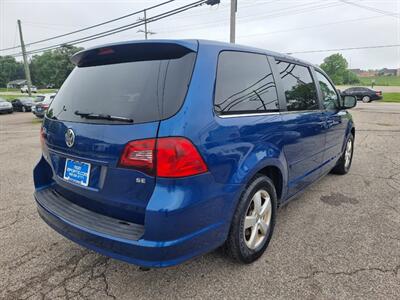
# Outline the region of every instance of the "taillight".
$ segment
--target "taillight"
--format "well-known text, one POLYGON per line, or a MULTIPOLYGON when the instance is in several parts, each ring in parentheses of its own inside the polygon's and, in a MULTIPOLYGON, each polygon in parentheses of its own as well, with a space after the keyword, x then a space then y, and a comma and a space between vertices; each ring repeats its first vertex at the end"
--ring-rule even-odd
POLYGON ((45 144, 45 136, 46 138, 45 133, 43 127, 41 127, 40 132, 40 141, 42 149, 43 149, 43 148, 45 144))
POLYGON ((207 167, 199 153, 193 144, 188 140, 182 137, 168 137, 164 138, 159 138, 157 142, 157 176, 164 177, 182 177, 196 175, 202 173, 207 172, 207 167))
POLYGON ((138 169, 139 170, 152 175, 154 174, 154 167, 155 149, 156 139, 147 139, 145 140, 139 140, 130 142, 126 145, 122 155, 120 159, 119 165, 123 167, 138 169))
POLYGON ((188 139, 181 137, 166 137, 164 138, 152 139, 132 141, 127 144, 120 159, 119 166, 137 169, 151 175, 156 175, 160 177, 176 178, 181 177, 191 176, 207 172, 207 167, 205 163, 196 148, 188 139))
POLYGON ((43 109, 48 109, 49 105, 47 104, 45 104, 41 107, 43 107, 43 109))
POLYGON ((381 96, 382 94, 382 92, 381 91, 377 91, 376 94, 376 95, 381 96))

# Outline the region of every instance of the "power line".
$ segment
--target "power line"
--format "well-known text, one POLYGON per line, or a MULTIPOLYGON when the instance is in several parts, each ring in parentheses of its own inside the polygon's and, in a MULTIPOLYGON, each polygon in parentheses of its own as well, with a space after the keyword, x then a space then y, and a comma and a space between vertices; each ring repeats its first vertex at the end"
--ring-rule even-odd
POLYGON ((344 20, 335 22, 323 23, 315 25, 306 26, 302 27, 298 27, 287 29, 268 32, 260 33, 248 34, 244 35, 240 35, 237 37, 247 38, 247 37, 271 35, 281 33, 291 32, 295 31, 311 29, 326 26, 342 24, 354 22, 364 21, 372 19, 382 18, 385 16, 373 16, 371 17, 363 17, 361 18, 344 20))
POLYGON ((394 44, 390 45, 386 45, 366 46, 356 47, 340 48, 315 50, 297 51, 291 52, 285 53, 289 55, 296 54, 317 53, 322 52, 343 51, 354 50, 371 49, 386 48, 400 47, 400 44, 394 44))
MULTIPOLYGON (((124 19, 137 14, 141 13, 146 9, 141 9, 143 10, 136 11, 120 17, 103 22, 93 25, 77 30, 72 31, 67 33, 55 36, 26 44, 25 46, 29 46, 40 43, 67 36, 98 27, 104 25, 124 19)), ((146 8, 148 10, 156 8, 175 1, 177 0, 169 0, 153 6, 146 8)), ((18 48, 19 47, 10 47, 8 48, 0 49, 0 51, 10 50, 18 48)))
POLYGON ((395 13, 393 13, 383 10, 368 6, 352 2, 351 2, 347 0, 339 0, 339 1, 349 5, 351 5, 368 10, 380 13, 381 14, 392 17, 400 19, 400 15, 395 13))
MULTIPOLYGON (((79 44, 118 33, 131 29, 144 25, 144 20, 140 20, 135 22, 95 34, 70 41, 41 48, 32 50, 27 52, 27 54, 34 54, 48 50, 52 50, 61 47, 66 44, 71 45, 79 44)), ((210 2, 210 0, 200 0, 174 9, 154 16, 147 19, 147 23, 154 22, 165 18, 182 12, 187 10, 210 2)), ((9 54, 14 57, 22 55, 21 53, 9 54)))
MULTIPOLYGON (((315 4, 318 2, 311 2, 313 3, 302 4, 270 11, 266 14, 253 14, 242 16, 238 16, 237 20, 240 21, 240 24, 258 21, 261 19, 268 18, 268 20, 279 17, 311 12, 336 6, 342 5, 344 4, 331 2, 322 4, 315 4), (304 8, 298 8, 298 6, 302 6, 304 8)), ((190 28, 185 28, 174 30, 170 30, 166 31, 158 30, 157 33, 168 33, 176 31, 182 32, 183 31, 191 31, 195 29, 202 29, 208 27, 208 26, 223 25, 229 21, 227 20, 220 21, 208 22, 201 25, 194 26, 190 26, 190 28)), ((276 0, 270 2, 276 2, 276 0)), ((241 8, 239 5, 239 9, 241 8)))

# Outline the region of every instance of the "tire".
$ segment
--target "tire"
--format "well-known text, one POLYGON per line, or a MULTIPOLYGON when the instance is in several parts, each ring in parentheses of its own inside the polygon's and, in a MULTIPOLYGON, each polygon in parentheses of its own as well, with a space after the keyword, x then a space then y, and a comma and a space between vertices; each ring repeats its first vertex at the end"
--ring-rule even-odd
POLYGON ((229 234, 227 240, 224 245, 225 253, 236 261, 241 263, 248 264, 253 262, 259 258, 265 251, 271 239, 276 220, 277 200, 276 191, 273 183, 270 178, 262 175, 258 175, 247 185, 246 189, 242 194, 233 217, 229 234), (256 202, 259 203, 257 211, 256 207, 256 202), (248 225, 255 223, 252 227, 248 225), (245 226, 249 226, 246 230, 245 226), (256 199, 260 199, 260 202, 256 199))
POLYGON ((369 103, 371 100, 369 96, 364 96, 363 95, 362 100, 364 103, 369 103))
POLYGON ((23 111, 21 112, 26 112, 27 111, 25 107, 23 105, 21 109, 23 111))
POLYGON ((348 173, 350 169, 353 157, 354 147, 354 137, 351 133, 346 142, 345 150, 334 168, 332 169, 332 173, 336 174, 343 175, 348 173), (347 148, 350 147, 350 150, 347 148))

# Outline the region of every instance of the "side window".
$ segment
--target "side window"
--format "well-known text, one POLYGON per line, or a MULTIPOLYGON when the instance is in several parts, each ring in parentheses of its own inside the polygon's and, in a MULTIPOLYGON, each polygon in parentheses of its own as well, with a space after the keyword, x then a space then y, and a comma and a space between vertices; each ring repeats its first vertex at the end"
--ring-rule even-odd
POLYGON ((287 106, 288 111, 292 111, 313 110, 319 109, 318 99, 315 85, 310 72, 308 68, 303 66, 292 63, 277 60, 277 65, 280 75, 282 81, 283 87, 285 93, 287 106))
POLYGON ((224 51, 219 54, 215 93, 214 106, 215 111, 220 114, 258 113, 279 111, 278 101, 275 83, 273 77, 266 55, 229 51, 224 51))
POLYGON ((316 72, 319 84, 321 89, 323 100, 323 105, 325 109, 337 109, 339 106, 339 101, 338 96, 335 90, 335 89, 326 77, 321 73, 317 71, 316 72))

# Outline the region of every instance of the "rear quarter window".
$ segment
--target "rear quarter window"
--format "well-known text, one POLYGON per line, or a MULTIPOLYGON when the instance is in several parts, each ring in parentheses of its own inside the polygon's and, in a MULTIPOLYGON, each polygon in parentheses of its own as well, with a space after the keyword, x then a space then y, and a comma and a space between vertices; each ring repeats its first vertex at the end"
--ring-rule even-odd
POLYGON ((262 54, 230 51, 224 51, 219 54, 215 92, 214 106, 215 112, 222 115, 231 114, 260 113, 279 111, 277 93, 273 75, 266 56, 262 54))

